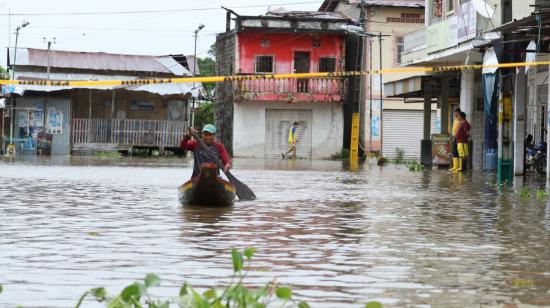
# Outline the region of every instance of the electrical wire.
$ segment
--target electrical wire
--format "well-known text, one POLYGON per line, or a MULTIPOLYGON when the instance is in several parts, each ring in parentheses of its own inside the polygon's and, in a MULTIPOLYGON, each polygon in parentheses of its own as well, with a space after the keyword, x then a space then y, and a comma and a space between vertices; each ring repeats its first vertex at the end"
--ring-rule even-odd
MULTIPOLYGON (((0 14, 0 16, 69 16, 94 15, 113 15, 136 14, 147 14, 166 13, 189 12, 199 11, 220 10, 225 10, 220 7, 205 7, 203 8, 175 9, 155 10, 147 10, 125 11, 112 11, 90 12, 72 12, 50 13, 4 13, 0 14)), ((312 4, 319 3, 319 1, 305 1, 301 2, 275 3, 270 3, 254 5, 235 6, 231 9, 256 8, 268 6, 283 5, 293 5, 312 4)))

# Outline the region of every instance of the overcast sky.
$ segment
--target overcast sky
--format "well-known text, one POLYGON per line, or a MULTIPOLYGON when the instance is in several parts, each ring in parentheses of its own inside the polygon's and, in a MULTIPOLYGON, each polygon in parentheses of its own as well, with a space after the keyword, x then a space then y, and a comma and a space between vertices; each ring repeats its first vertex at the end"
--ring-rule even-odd
MULTIPOLYGON (((0 0, 0 38, 1 46, 15 46, 15 28, 25 20, 31 24, 20 32, 18 47, 47 48, 43 38, 56 38, 56 43, 53 48, 61 50, 88 51, 99 51, 119 53, 156 55, 184 53, 193 54, 193 30, 201 23, 205 24, 205 28, 201 31, 197 48, 199 56, 206 56, 206 52, 215 39, 215 34, 225 30, 225 11, 219 9, 153 13, 60 16, 8 16, 9 11, 13 14, 24 13, 71 13, 158 10, 177 10, 228 7, 243 15, 257 15, 265 13, 269 6, 282 6, 288 9, 299 10, 317 10, 322 1, 302 0, 205 0, 201 1, 181 0, 156 0, 152 1, 134 0, 95 0, 91 1, 75 0, 0 0), (244 6, 260 6, 246 8, 244 6)), ((4 66, 6 62, 5 48, 1 49, 0 64, 4 66)))

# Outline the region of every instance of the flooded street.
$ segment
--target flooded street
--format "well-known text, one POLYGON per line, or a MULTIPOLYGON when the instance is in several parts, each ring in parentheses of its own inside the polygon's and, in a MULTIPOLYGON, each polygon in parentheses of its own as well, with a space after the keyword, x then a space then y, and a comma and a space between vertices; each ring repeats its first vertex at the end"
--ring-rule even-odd
MULTIPOLYGON (((550 305, 550 207, 547 201, 527 200, 518 196, 518 187, 500 190, 484 174, 452 175, 442 170, 411 172, 404 166, 366 166, 357 173, 345 172, 341 162, 236 160, 234 174, 254 190, 259 199, 252 202, 238 202, 231 208, 182 208, 177 201, 177 189, 191 174, 192 162, 180 160, 130 159, 108 160, 75 158, 71 160, 0 162, 0 282, 5 286, 0 298, 0 307, 72 307, 82 293, 91 287, 104 286, 112 293, 149 273, 158 273, 164 284, 153 293, 173 297, 185 280, 198 287, 220 286, 229 282, 232 270, 230 248, 256 247, 257 251, 248 283, 262 284, 277 276, 278 282, 292 286, 296 296, 309 301, 313 307, 361 307, 370 300, 378 300, 388 307, 488 307, 511 303, 522 305, 550 305)), ((84 307, 102 307, 90 301, 84 307)), ((530 184, 532 193, 538 184, 530 184)))

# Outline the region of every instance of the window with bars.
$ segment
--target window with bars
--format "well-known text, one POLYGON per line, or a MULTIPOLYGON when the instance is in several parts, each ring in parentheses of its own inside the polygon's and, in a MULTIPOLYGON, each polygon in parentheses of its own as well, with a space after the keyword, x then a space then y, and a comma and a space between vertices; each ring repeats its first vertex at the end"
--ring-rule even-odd
POLYGON ((402 53, 404 50, 404 37, 402 36, 397 36, 396 39, 396 63, 401 64, 402 62, 402 53))
POLYGON ((335 72, 336 70, 336 58, 330 57, 322 57, 320 58, 319 59, 319 72, 335 72))
POLYGON ((255 63, 255 73, 264 74, 274 73, 274 57, 272 56, 267 56, 263 55, 261 56, 256 56, 255 63))
POLYGON ((447 0, 447 11, 446 9, 447 13, 455 12, 454 11, 454 0, 447 0))

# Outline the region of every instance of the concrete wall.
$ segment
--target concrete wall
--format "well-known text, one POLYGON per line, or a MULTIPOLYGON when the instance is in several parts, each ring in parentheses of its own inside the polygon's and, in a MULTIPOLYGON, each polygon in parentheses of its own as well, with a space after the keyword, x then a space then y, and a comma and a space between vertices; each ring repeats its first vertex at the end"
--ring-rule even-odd
POLYGON ((268 55, 274 57, 274 73, 279 74, 283 74, 294 73, 294 56, 297 51, 310 53, 310 72, 319 72, 319 58, 323 57, 336 58, 336 71, 341 71, 343 67, 344 39, 343 35, 331 34, 323 34, 317 35, 320 45, 319 47, 313 47, 313 40, 315 36, 313 34, 293 33, 270 33, 267 31, 245 32, 238 34, 239 46, 239 67, 238 74, 254 74, 256 57, 260 55, 268 55), (262 46, 262 40, 267 40, 267 46, 262 46))
MULTIPOLYGON (((214 104, 215 122, 218 130, 217 135, 219 140, 225 144, 229 153, 233 153, 232 145, 233 143, 233 109, 234 93, 233 82, 228 81, 216 84, 216 99, 214 104)), ((236 55, 237 36, 234 34, 220 34, 216 40, 216 71, 217 75, 223 75, 227 76, 235 73, 237 62, 236 64, 237 53, 236 55)))
POLYGON ((313 115, 312 124, 312 158, 316 159, 329 158, 331 155, 341 151, 342 147, 343 133, 343 112, 341 103, 305 103, 289 104, 282 102, 245 102, 243 103, 234 103, 233 145, 234 157, 255 157, 264 158, 266 109, 293 109, 312 110, 313 115))

